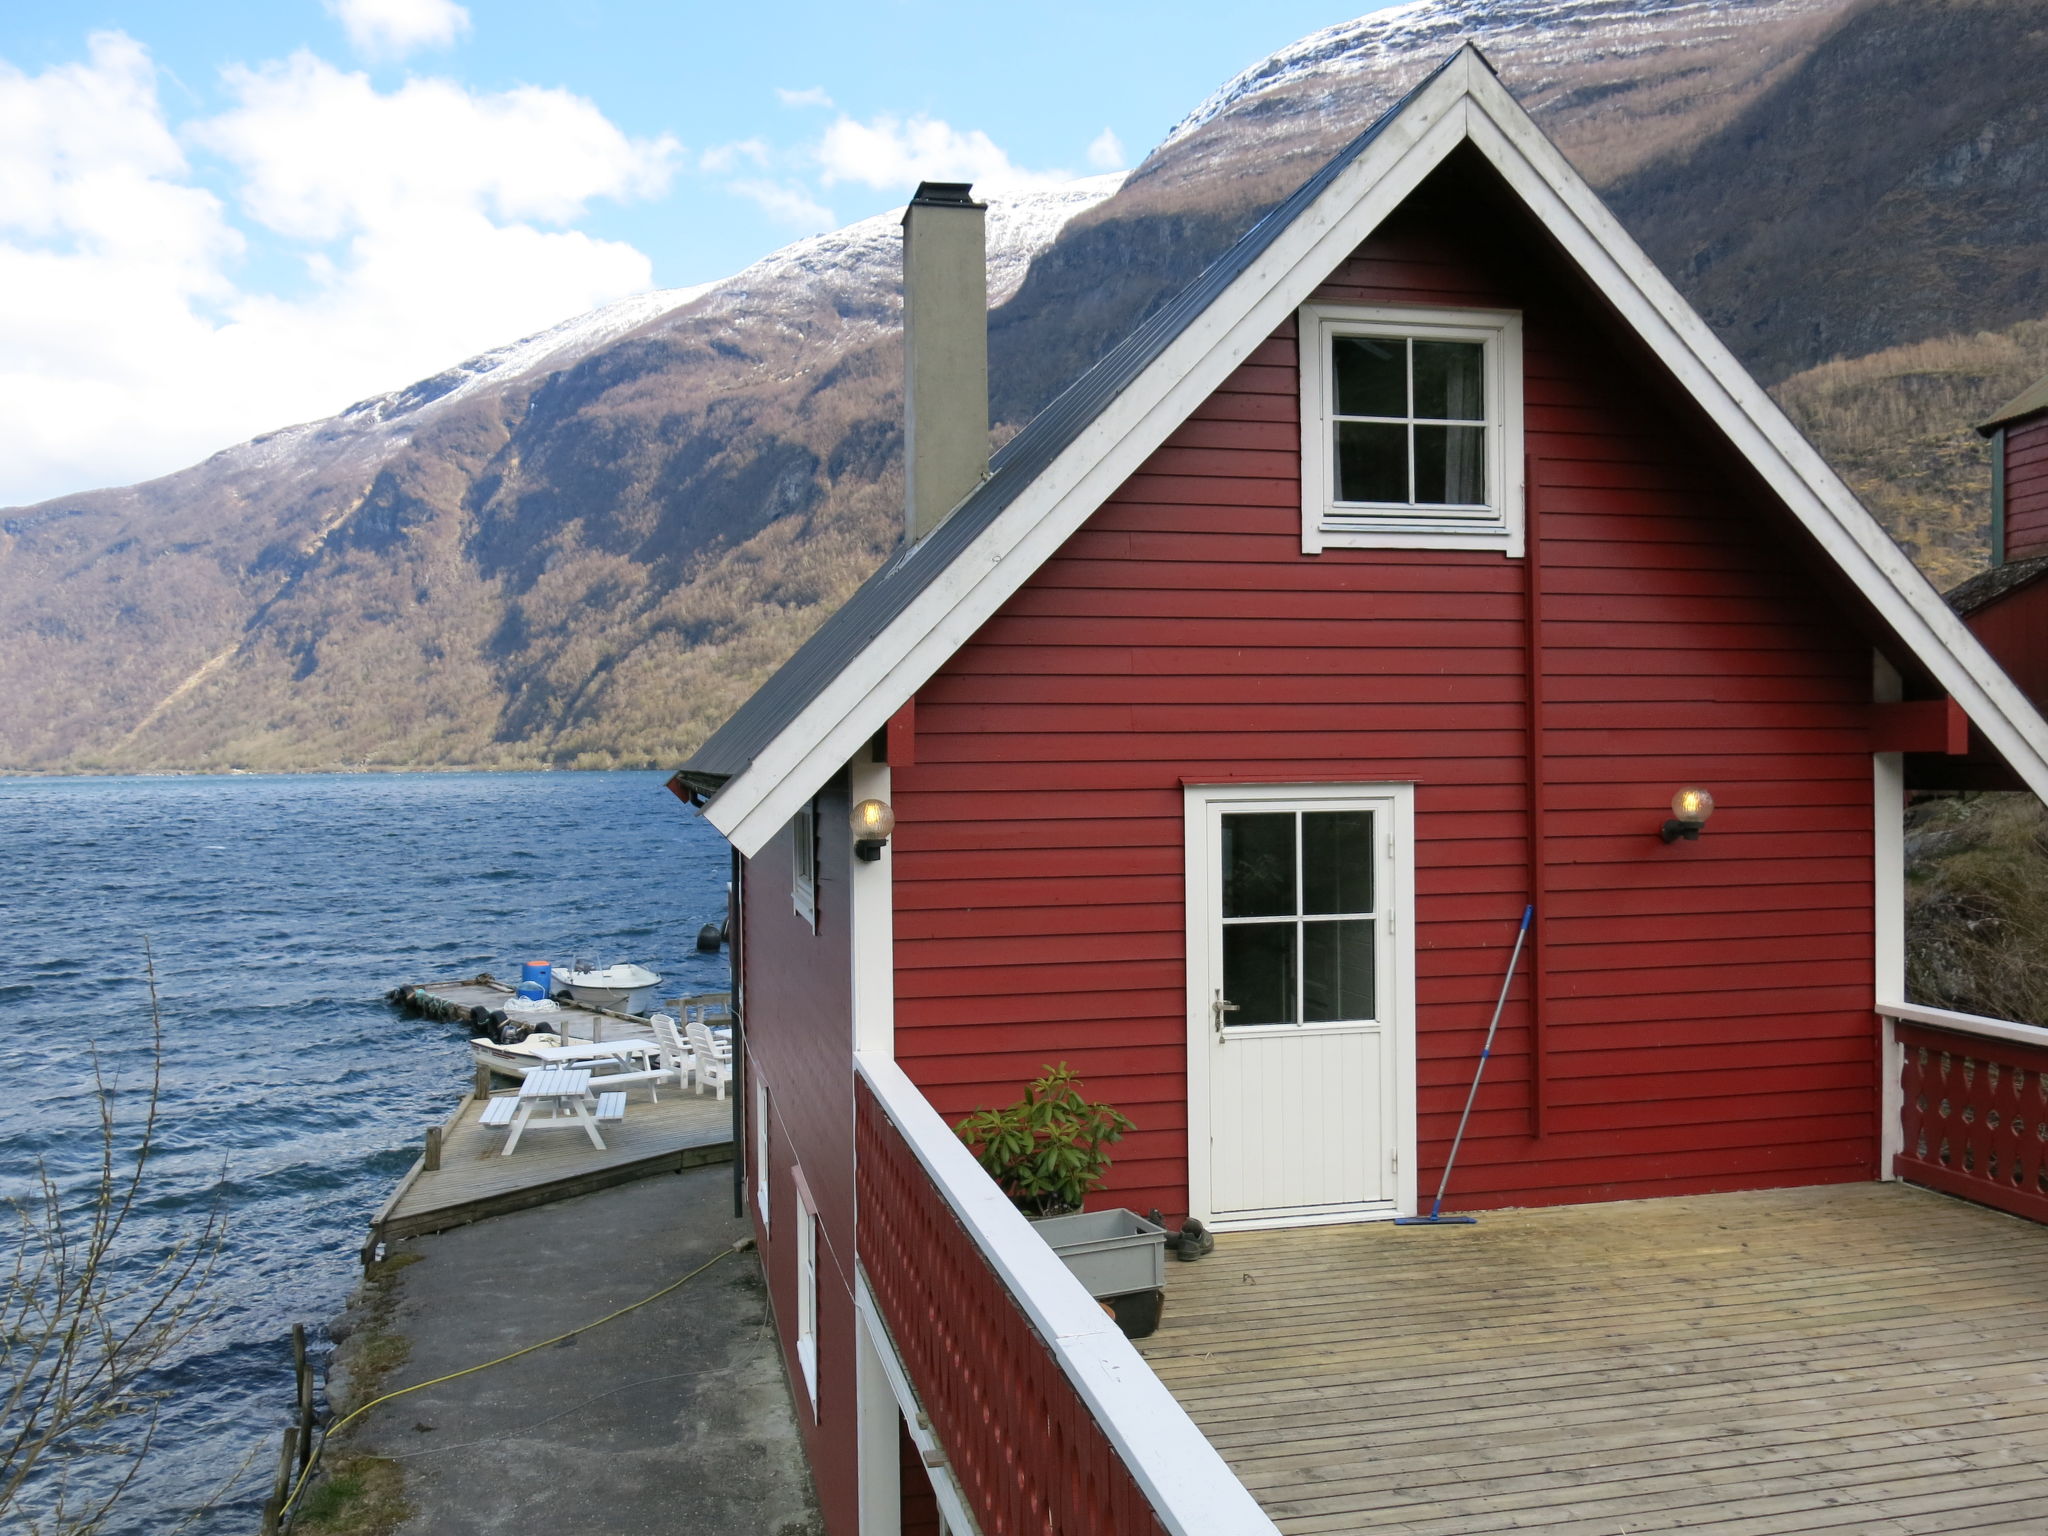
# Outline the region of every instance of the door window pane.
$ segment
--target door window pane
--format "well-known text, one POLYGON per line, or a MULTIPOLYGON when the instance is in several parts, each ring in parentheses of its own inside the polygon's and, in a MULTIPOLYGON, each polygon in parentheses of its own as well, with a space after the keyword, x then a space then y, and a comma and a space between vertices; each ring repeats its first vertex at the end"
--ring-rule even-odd
POLYGON ((1335 337, 1332 356, 1337 415, 1350 416, 1407 417, 1408 407, 1406 343, 1397 339, 1350 336, 1335 337))
POLYGON ((1335 429, 1337 468, 1336 499, 1341 502, 1407 502, 1409 498, 1408 471, 1408 429, 1405 425, 1339 421, 1335 429))
POLYGON ((1486 501, 1484 428, 1478 427, 1416 425, 1415 430, 1415 500, 1417 504, 1447 505, 1482 505, 1486 501))
POLYGON ((1420 341, 1413 342, 1415 417, 1423 419, 1481 422, 1485 417, 1483 394, 1483 344, 1471 342, 1420 341))
POLYGON ((1376 1015, 1373 923, 1369 920, 1308 922, 1303 925, 1303 1012, 1306 1023, 1374 1019, 1376 1015))
POLYGON ((1296 926, 1294 922, 1231 924, 1223 928, 1223 962, 1224 999, 1237 1004, 1237 1011, 1224 1014, 1225 1026, 1292 1024, 1300 1022, 1297 1010, 1296 926))
POLYGON ((1224 815, 1222 822, 1223 912, 1224 918, 1292 915, 1296 910, 1295 847, 1295 816, 1291 812, 1224 815))
POLYGON ((1302 813, 1302 911, 1306 914, 1364 913, 1373 911, 1373 812, 1361 810, 1302 813))

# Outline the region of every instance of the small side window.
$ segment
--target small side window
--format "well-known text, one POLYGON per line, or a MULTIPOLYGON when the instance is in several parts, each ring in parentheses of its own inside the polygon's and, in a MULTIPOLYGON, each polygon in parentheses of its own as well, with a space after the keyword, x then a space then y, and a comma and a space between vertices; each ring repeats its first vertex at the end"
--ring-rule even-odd
POLYGON ((754 1098, 754 1162, 756 1207, 764 1234, 768 1232, 771 1222, 769 1143, 769 1125, 770 1103, 769 1092, 765 1083, 756 1082, 754 1098))
POLYGON ((817 921, 816 910, 816 876, 817 846, 816 803, 814 799, 803 806, 793 820, 793 903, 796 912, 815 930, 817 921))
POLYGON ((797 1301, 796 1352, 815 1418, 818 1404, 818 1342, 817 1217, 811 1203, 808 1189, 799 1172, 796 1181, 797 1301))

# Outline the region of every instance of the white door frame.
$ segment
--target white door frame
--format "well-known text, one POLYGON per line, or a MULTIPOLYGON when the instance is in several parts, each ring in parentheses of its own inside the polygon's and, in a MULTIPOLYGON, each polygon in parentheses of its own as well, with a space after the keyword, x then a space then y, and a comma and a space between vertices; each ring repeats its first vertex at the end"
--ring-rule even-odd
POLYGON ((1417 1212, 1414 837, 1414 787, 1412 783, 1233 783, 1184 786, 1184 861, 1186 876, 1185 958, 1189 1213, 1221 1229, 1339 1224, 1385 1219, 1417 1212), (1216 1221, 1212 1211, 1213 1190, 1210 1097, 1212 1016, 1207 963, 1212 881, 1207 815, 1213 805, 1237 802, 1284 802, 1305 810, 1368 798, 1392 801, 1393 848, 1391 889, 1386 903, 1392 929, 1392 997, 1386 1020, 1391 1031, 1394 1114, 1395 1198, 1392 1209, 1216 1221))

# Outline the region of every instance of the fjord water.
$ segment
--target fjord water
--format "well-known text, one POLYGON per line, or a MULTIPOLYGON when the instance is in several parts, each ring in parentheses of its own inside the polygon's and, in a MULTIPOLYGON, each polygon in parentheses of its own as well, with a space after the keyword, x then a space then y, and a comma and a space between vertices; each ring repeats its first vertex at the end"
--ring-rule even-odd
POLYGON ((124 1121, 141 1113, 149 1052, 143 943, 153 946, 166 1043, 159 1143, 133 1233, 145 1246, 196 1227, 218 1199, 227 1225, 214 1281, 217 1309, 198 1344, 161 1381, 163 1416, 143 1473, 111 1531, 165 1533, 257 1451, 231 1497, 186 1529, 207 1535, 253 1530, 291 1401, 290 1324, 324 1325, 352 1292, 366 1221, 413 1159, 423 1127, 444 1117, 472 1076, 462 1029, 398 1014, 381 996, 400 981, 516 972, 521 959, 634 961, 662 973, 664 995, 727 987, 726 956, 694 951, 699 926, 722 919, 729 868, 725 842, 648 772, 0 780, 0 1018, 6 1025, 5 1115, 0 1117, 0 1195, 22 1194, 40 1156, 73 1195, 90 1186, 98 1143, 91 1056, 95 1049, 124 1121))

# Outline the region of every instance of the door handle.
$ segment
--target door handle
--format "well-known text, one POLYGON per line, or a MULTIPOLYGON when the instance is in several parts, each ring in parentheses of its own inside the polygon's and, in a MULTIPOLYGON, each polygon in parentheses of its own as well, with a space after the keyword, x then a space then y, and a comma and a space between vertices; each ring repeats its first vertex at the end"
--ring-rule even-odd
POLYGON ((1227 1039, 1224 1016, 1228 1012, 1239 1011, 1239 1005, 1224 998, 1218 988, 1215 993, 1212 1008, 1216 1037, 1219 1044, 1227 1039))

